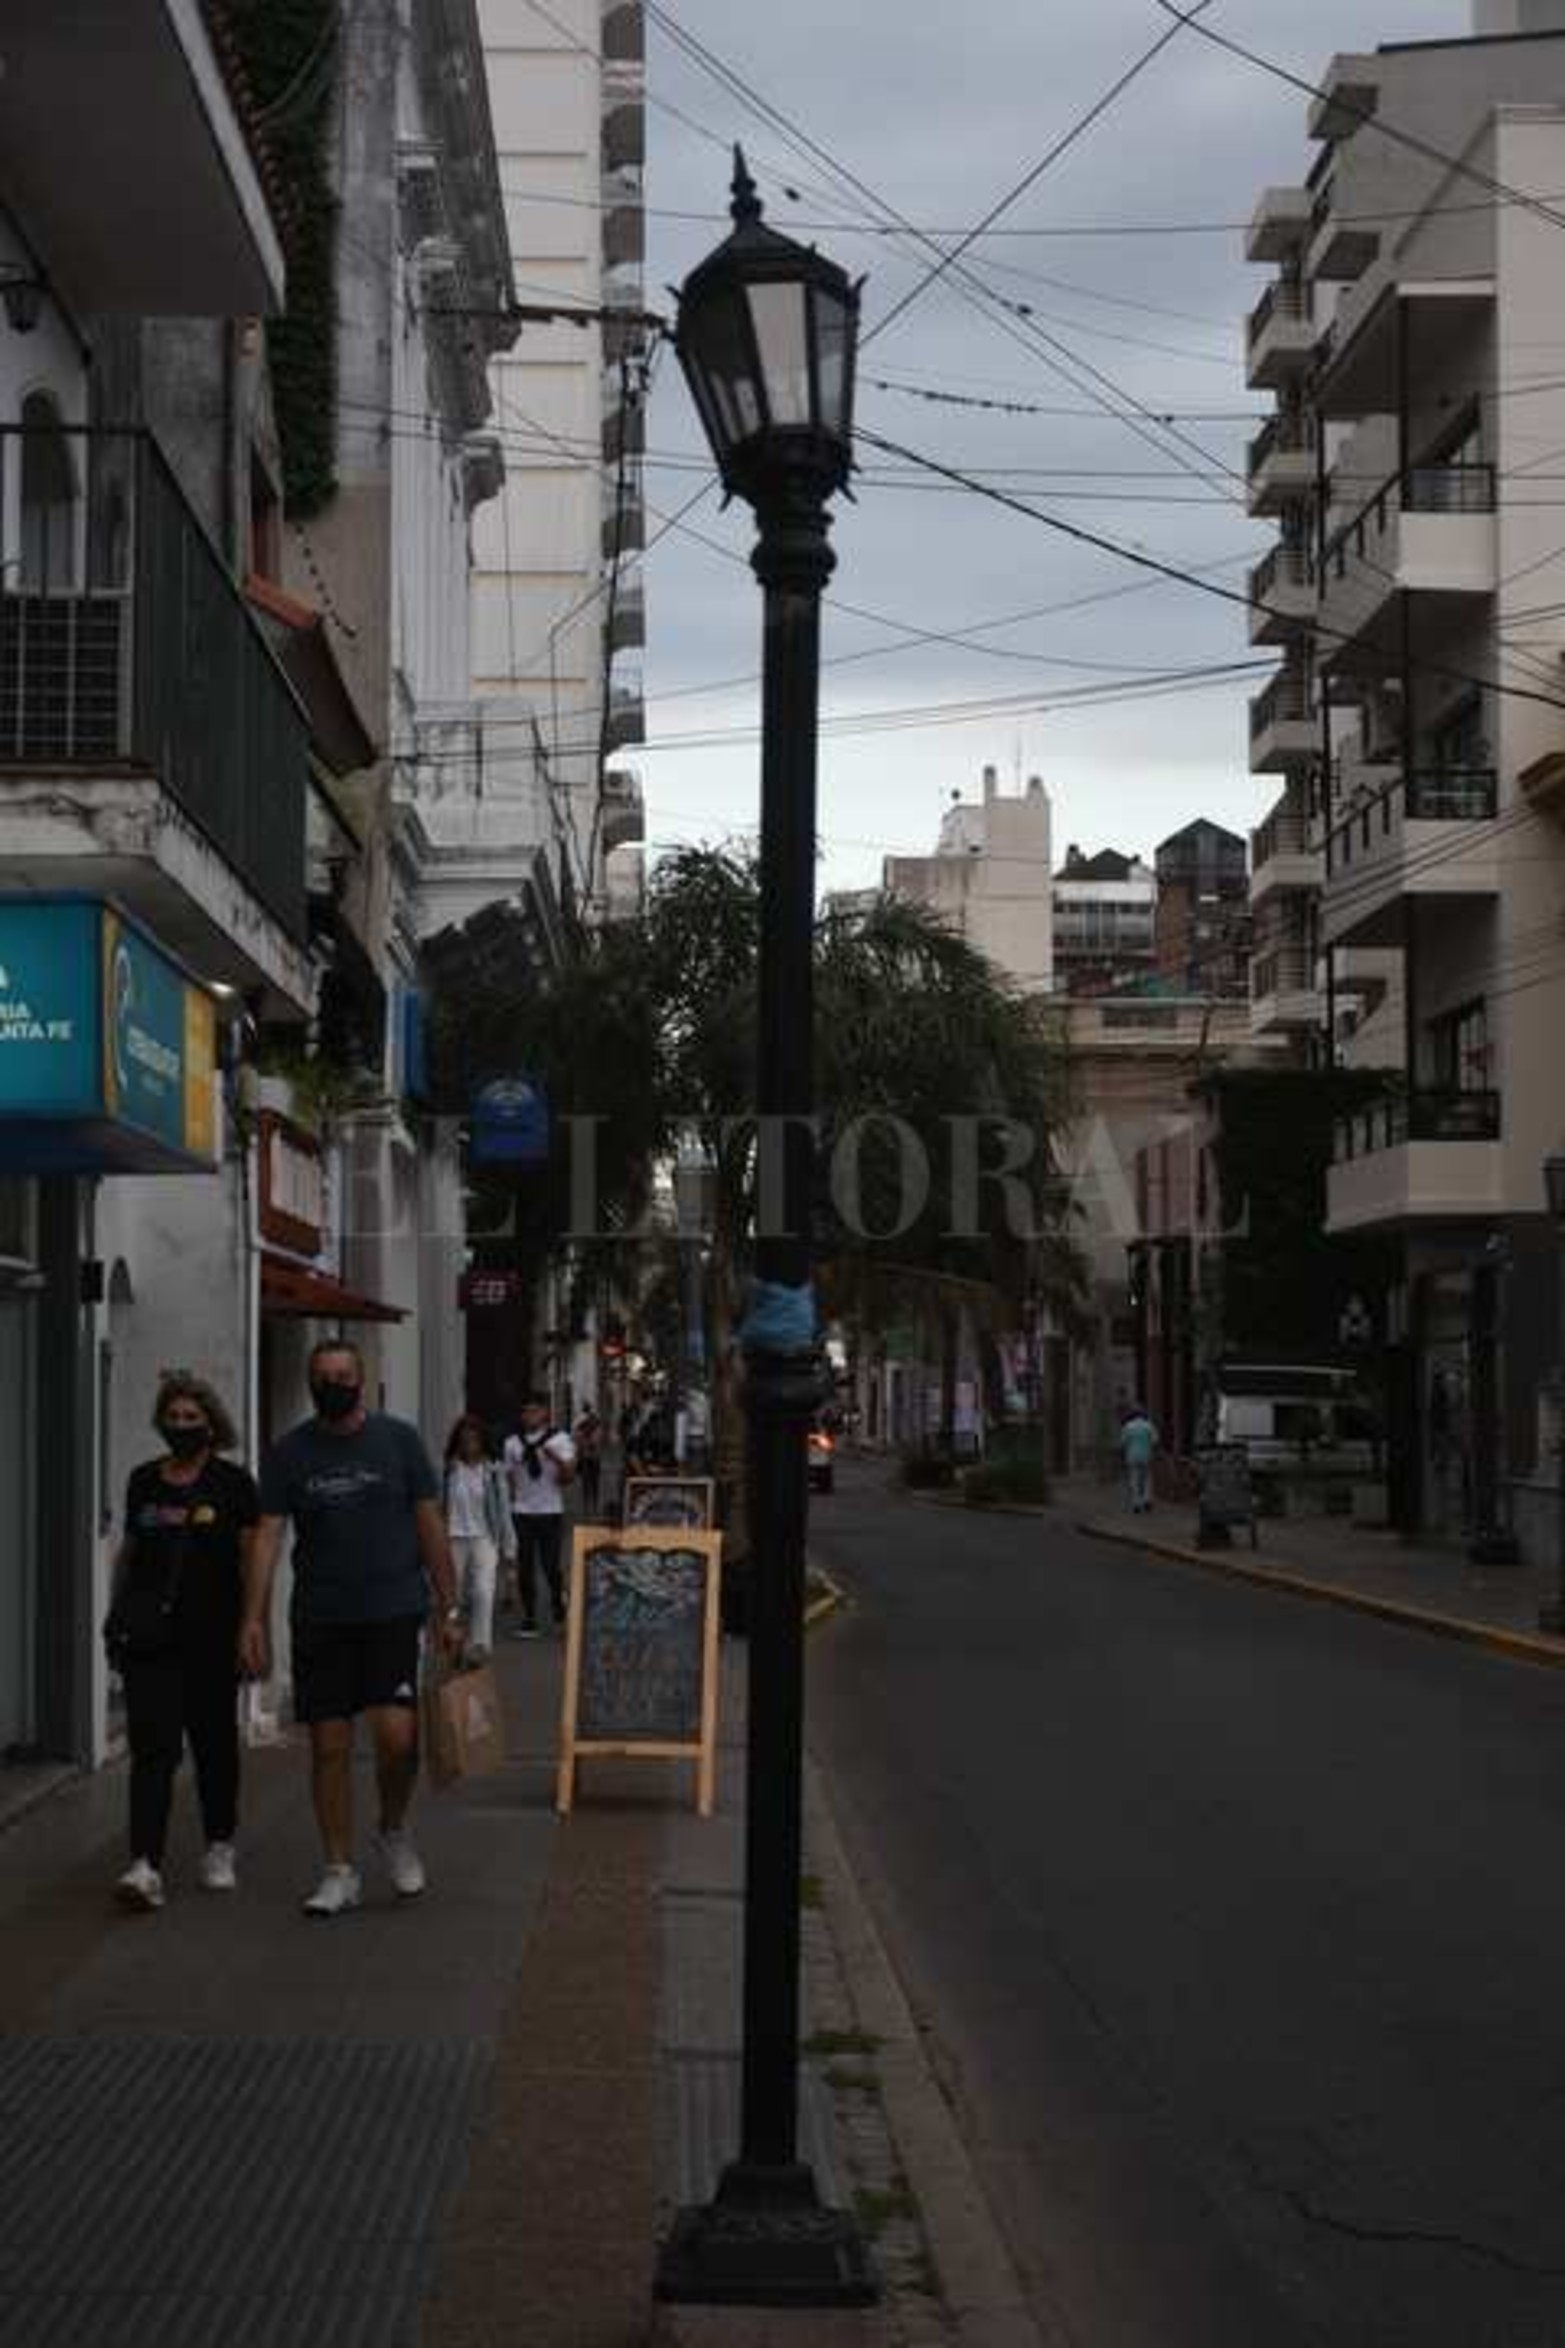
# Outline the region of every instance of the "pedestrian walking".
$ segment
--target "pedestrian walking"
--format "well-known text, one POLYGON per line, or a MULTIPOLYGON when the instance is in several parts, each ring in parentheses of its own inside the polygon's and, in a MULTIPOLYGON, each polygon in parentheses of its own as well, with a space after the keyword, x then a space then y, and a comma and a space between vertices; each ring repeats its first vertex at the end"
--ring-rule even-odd
POLYGON ((309 1727, 313 1802, 324 1854, 324 1875, 303 1906, 311 1917, 332 1918, 359 1905, 363 1886, 354 1862, 352 1764, 356 1718, 366 1715, 374 1747, 380 1814, 379 1850, 397 1895, 416 1898, 426 1887, 425 1871, 405 1824, 418 1769, 418 1688, 421 1636, 434 1592, 437 1638, 447 1653, 459 1646, 461 1618, 436 1473, 413 1426, 365 1408, 363 1359, 352 1342, 334 1337, 313 1347, 307 1371, 316 1414, 281 1438, 262 1464, 260 1525, 252 1553, 240 1646, 241 1664, 259 1677, 268 1669, 269 1600, 285 1525, 294 1526, 291 1638, 295 1717, 309 1727))
POLYGON ((1149 1513, 1152 1507, 1151 1486, 1153 1461, 1159 1445, 1158 1430, 1142 1405, 1138 1403, 1131 1406, 1120 1427, 1119 1444, 1126 1471, 1131 1513, 1149 1513))
POLYGON ((590 1518, 597 1519, 600 1507, 604 1430, 596 1410, 589 1405, 582 1411, 573 1430, 572 1439, 581 1491, 583 1512, 590 1518))
POLYGON ((535 1391, 523 1403, 517 1431, 507 1438, 503 1453, 516 1541, 518 1584, 523 1618, 516 1635, 525 1639, 538 1636, 537 1575, 540 1567, 548 1589, 554 1623, 558 1627, 566 1618, 561 1562, 565 1489, 575 1477, 576 1452, 570 1436, 552 1425, 547 1396, 535 1391))
POLYGON ((235 1842, 240 1771, 237 1649, 245 1576, 260 1511, 255 1482, 245 1470, 220 1455, 237 1445, 236 1430, 221 1399, 207 1382, 183 1370, 164 1374, 155 1397, 153 1424, 165 1447, 161 1455, 136 1467, 129 1477, 104 1635, 109 1660, 123 1679, 129 1747, 129 1865, 114 1888, 122 1906, 151 1912, 165 1905, 164 1855, 176 1774, 188 1741, 206 1841, 198 1881, 211 1892, 236 1889, 235 1842))
POLYGON ((497 1574, 501 1560, 514 1559, 515 1539, 504 1477, 483 1422, 470 1412, 457 1420, 448 1439, 445 1454, 445 1510, 459 1605, 463 1611, 466 1659, 475 1665, 486 1660, 492 1647, 497 1574))

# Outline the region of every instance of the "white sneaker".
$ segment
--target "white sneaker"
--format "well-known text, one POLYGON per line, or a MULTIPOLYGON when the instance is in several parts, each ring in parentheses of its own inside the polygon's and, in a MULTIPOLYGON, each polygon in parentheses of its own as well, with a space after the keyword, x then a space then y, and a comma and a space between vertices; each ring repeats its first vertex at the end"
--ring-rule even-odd
POLYGON ((234 1847, 231 1842, 217 1841, 207 1845, 200 1865, 199 1880, 202 1888, 211 1892, 233 1892, 237 1887, 234 1847))
POLYGON ((350 1864, 328 1865, 316 1890, 303 1901, 305 1914, 318 1918, 331 1918, 358 1907, 362 1896, 362 1886, 359 1874, 350 1864))
POLYGON ((424 1866, 410 1837, 404 1829, 384 1831, 377 1838, 377 1847, 398 1897, 407 1899, 416 1898, 425 1891, 427 1880, 424 1866))
POLYGON ((118 1880, 115 1886, 115 1898, 122 1907, 139 1912, 153 1912, 161 1909, 166 1903, 161 1873, 144 1858, 137 1858, 118 1880))

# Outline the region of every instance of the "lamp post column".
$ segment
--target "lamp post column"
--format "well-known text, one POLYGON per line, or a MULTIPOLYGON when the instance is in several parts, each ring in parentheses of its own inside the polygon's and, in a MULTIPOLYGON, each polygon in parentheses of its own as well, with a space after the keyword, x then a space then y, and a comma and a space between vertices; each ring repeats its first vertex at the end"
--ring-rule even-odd
MULTIPOLYGON (((812 1328, 745 1345, 752 1502, 752 1543, 741 2167, 786 2172, 796 2158, 803 1711, 803 1642, 808 1424, 820 1397, 820 1370, 812 1328)), ((816 742, 820 595, 833 568, 825 506, 807 479, 758 509, 760 536, 751 561, 764 590, 757 1079, 761 1185, 755 1267, 763 1295, 791 1291, 807 1309, 814 1177, 812 1009, 816 839, 816 742)))

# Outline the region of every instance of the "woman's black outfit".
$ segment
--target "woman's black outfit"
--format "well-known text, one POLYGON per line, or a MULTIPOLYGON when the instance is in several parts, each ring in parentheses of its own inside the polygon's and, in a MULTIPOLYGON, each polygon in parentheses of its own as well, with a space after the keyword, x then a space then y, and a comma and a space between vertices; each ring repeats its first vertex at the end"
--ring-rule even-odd
POLYGON ((171 1595, 166 1643, 148 1651, 115 1654, 124 1682, 130 1751, 130 1855, 161 1867, 176 1774, 187 1738, 194 1763, 206 1841, 227 1843, 234 1837, 239 1774, 237 1641, 243 1594, 240 1536, 259 1521, 258 1489, 247 1471, 211 1455, 192 1482, 173 1482, 164 1473, 165 1461, 146 1462, 131 1474, 126 1492, 125 1529, 129 1555, 123 1582, 110 1611, 110 1645, 117 1612, 130 1592, 171 1595))

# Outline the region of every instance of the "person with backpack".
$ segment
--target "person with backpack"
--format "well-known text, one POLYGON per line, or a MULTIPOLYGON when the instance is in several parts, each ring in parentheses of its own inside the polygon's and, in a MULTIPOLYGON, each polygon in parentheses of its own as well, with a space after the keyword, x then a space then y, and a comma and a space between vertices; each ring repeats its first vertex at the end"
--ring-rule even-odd
POLYGON ((517 1431, 506 1439, 503 1456, 516 1542, 518 1585, 523 1618, 516 1635, 524 1639, 538 1636, 537 1573, 540 1566, 549 1591, 553 1620, 557 1627, 564 1622, 566 1612, 561 1562, 565 1491, 576 1475, 576 1449, 569 1435, 552 1424, 548 1397, 534 1390, 523 1402, 517 1431))

